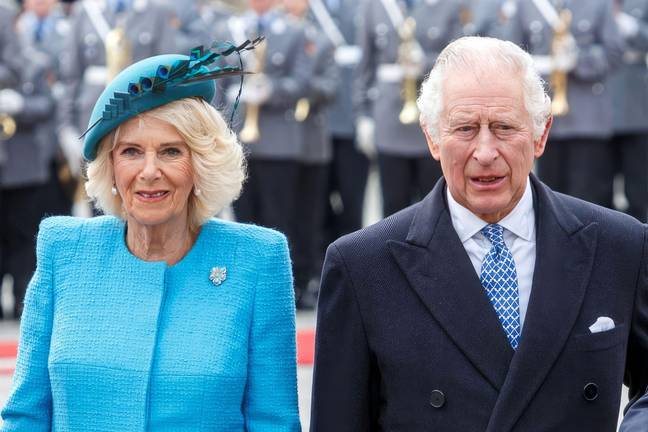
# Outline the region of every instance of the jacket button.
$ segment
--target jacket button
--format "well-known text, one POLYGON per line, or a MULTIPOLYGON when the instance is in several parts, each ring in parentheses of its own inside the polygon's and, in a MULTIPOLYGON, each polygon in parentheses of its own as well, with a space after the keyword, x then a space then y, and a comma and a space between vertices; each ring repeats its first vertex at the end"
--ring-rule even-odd
POLYGON ((584 386, 583 391, 583 397, 588 401, 593 401, 597 398, 599 394, 598 385, 594 383, 589 383, 584 386))
POLYGON ((445 403, 445 396, 443 392, 439 390, 433 390, 430 397, 430 405, 435 408, 441 408, 445 403))

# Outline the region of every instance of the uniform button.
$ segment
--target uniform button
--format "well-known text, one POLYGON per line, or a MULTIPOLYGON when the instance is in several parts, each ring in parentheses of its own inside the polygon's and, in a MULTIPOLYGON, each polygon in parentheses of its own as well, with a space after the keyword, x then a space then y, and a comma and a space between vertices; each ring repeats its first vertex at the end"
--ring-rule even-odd
POLYGON ((445 396, 443 392, 439 390, 433 390, 430 397, 430 405, 435 408, 441 408, 445 403, 445 396))
POLYGON ((595 401, 593 400, 597 399, 599 393, 598 389, 598 385, 594 383, 589 383, 584 386, 583 391, 583 396, 586 400, 591 401, 595 401))

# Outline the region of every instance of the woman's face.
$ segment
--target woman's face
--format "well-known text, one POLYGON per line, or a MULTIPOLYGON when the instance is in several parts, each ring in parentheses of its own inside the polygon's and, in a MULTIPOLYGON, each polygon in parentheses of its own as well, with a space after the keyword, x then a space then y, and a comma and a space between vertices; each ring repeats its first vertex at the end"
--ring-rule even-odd
POLYGON ((135 223, 148 227, 187 222, 188 213, 188 199, 193 187, 193 172, 190 149, 175 128, 166 122, 145 116, 141 116, 129 120, 122 124, 116 144, 112 152, 112 158, 115 185, 122 199, 129 224, 135 223))

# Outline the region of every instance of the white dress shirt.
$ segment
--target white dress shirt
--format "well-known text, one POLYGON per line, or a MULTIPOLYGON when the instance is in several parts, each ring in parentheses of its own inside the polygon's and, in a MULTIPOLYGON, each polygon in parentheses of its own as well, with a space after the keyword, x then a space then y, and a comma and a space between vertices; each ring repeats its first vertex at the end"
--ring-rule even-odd
MULTIPOLYGON (((520 316, 520 327, 523 327, 532 287, 536 253, 536 237, 535 218, 530 180, 527 179, 526 189, 521 199, 510 213, 497 223, 504 228, 504 241, 511 253, 515 262, 518 279, 518 284, 520 316)), ((453 226, 467 253, 479 278, 482 262, 492 246, 491 242, 480 232, 488 224, 456 201, 450 192, 446 189, 447 200, 453 226)))

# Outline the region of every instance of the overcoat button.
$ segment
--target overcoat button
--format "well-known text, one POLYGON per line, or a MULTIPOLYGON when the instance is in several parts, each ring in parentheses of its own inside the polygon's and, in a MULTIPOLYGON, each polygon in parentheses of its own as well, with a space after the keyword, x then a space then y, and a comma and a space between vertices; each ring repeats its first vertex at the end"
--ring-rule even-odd
POLYGON ((445 403, 445 396, 443 392, 439 390, 433 390, 431 394, 430 401, 430 405, 435 408, 441 408, 445 403))
POLYGON ((589 383, 584 386, 583 391, 583 396, 585 399, 589 401, 593 401, 597 398, 599 394, 598 385, 594 383, 589 383))

